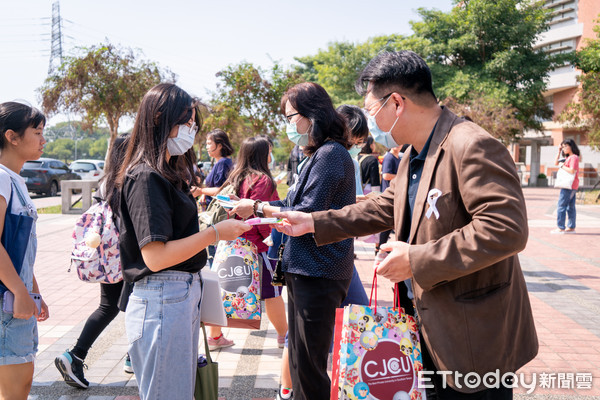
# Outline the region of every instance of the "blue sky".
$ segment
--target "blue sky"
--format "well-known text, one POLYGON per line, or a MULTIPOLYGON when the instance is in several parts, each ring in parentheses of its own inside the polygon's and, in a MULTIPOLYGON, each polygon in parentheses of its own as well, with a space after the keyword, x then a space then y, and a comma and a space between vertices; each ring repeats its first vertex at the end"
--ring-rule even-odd
MULTIPOLYGON (((113 43, 142 50, 145 59, 157 62, 163 67, 167 67, 178 75, 178 84, 191 94, 203 97, 216 88, 216 73, 228 65, 246 61, 267 68, 276 60, 288 65, 294 64, 294 57, 314 54, 332 41, 361 42, 373 36, 396 33, 411 34, 409 21, 418 19, 417 7, 432 8, 448 11, 452 5, 452 0, 390 1, 318 1, 314 0, 296 1, 257 0, 251 1, 218 1, 149 0, 145 1, 115 0, 60 0, 60 9, 63 20, 64 54, 72 54, 75 46, 87 46, 99 43, 107 38, 113 43)), ((52 0, 2 0, 0 4, 0 102, 21 99, 39 107, 39 99, 35 89, 41 86, 47 75, 49 61, 52 0)), ((56 116, 49 123, 62 118, 56 116)))

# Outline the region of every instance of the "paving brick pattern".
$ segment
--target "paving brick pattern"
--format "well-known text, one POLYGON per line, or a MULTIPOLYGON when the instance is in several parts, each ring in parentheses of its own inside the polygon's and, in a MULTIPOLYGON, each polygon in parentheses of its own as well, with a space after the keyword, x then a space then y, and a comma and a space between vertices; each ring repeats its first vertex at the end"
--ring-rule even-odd
MULTIPOLYGON (((552 235, 548 232, 554 228, 558 190, 526 188, 530 236, 528 245, 521 255, 521 262, 526 278, 540 342, 539 355, 520 370, 529 383, 535 376, 536 382, 534 393, 528 395, 523 387, 515 389, 517 399, 583 399, 600 398, 600 248, 598 241, 600 234, 600 206, 578 206, 577 235, 552 235), (585 388, 590 377, 590 388, 585 388)), ((50 400, 138 400, 135 377, 122 372, 122 365, 127 346, 123 315, 119 315, 95 343, 86 360, 86 376, 92 385, 85 391, 71 388, 63 382, 53 363, 55 357, 74 345, 86 319, 97 306, 99 295, 98 285, 80 282, 74 271, 68 273, 71 242, 70 236, 76 216, 58 215, 41 215, 38 224, 39 247, 36 265, 36 275, 44 296, 50 308, 50 319, 39 324, 40 343, 32 391, 29 399, 50 400)), ((281 350, 277 348, 275 328, 264 320, 259 331, 224 329, 225 335, 237 342, 234 347, 213 352, 213 357, 219 364, 219 389, 222 400, 249 399, 257 400, 274 398, 279 379, 281 350)), ((357 266, 368 295, 371 287, 374 250, 372 244, 356 241, 357 266)), ((379 302, 391 306, 391 283, 382 277, 378 281, 379 302)))

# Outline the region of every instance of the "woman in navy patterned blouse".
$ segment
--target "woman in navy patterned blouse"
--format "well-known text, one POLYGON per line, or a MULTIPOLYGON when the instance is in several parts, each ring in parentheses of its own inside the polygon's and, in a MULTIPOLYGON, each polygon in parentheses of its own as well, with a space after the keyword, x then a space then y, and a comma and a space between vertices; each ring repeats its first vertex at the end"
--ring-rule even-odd
MULTIPOLYGON (((346 295, 353 271, 353 240, 349 239, 318 248, 311 234, 298 237, 290 237, 283 253, 283 268, 288 289, 289 353, 294 399, 329 400, 330 380, 326 371, 329 347, 333 337, 335 311, 346 295)), ((332 209, 339 209, 355 202, 354 166, 347 150, 351 147, 348 130, 342 116, 335 110, 328 93, 316 83, 301 83, 288 90, 281 100, 281 110, 286 118, 288 138, 303 148, 308 158, 301 164, 299 179, 289 192, 285 200, 266 203, 247 199, 240 201, 234 211, 244 218, 254 214, 260 217, 270 217, 273 213, 290 210, 309 212, 332 209)))

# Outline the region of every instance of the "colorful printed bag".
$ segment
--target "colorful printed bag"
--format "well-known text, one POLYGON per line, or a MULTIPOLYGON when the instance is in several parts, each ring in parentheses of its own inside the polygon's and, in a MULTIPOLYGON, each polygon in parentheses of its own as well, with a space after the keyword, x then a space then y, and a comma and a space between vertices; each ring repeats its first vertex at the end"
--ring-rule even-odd
POLYGON ((109 205, 104 201, 100 201, 89 208, 77 221, 72 235, 73 241, 73 248, 71 258, 71 265, 75 264, 78 276, 83 282, 116 283, 123 280, 119 254, 119 235, 117 226, 113 218, 113 213, 109 205))
MULTIPOLYGON (((421 350, 417 323, 413 317, 404 313, 404 309, 397 307, 378 307, 375 302, 375 306, 350 305, 345 307, 341 335, 341 347, 338 354, 333 355, 340 361, 337 376, 334 380, 338 381, 338 399, 361 400, 365 399, 380 400, 425 400, 425 390, 418 385, 418 372, 422 370, 421 350)), ((372 286, 376 287, 376 277, 372 286)))
POLYGON ((223 303, 229 327, 260 329, 261 310, 260 297, 261 281, 260 277, 262 257, 258 256, 257 248, 253 243, 243 238, 238 238, 232 241, 219 241, 211 270, 217 272, 222 290, 223 303))

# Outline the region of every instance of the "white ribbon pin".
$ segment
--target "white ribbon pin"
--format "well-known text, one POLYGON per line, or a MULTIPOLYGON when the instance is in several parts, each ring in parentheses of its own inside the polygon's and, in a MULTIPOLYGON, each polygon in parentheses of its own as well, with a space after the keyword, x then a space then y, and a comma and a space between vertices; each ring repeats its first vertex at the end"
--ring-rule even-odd
POLYGON ((426 217, 430 220, 431 214, 435 214, 436 219, 439 219, 440 214, 436 207, 436 203, 438 198, 440 197, 442 193, 440 189, 435 188, 431 190, 430 190, 427 197, 427 202, 429 206, 429 207, 426 213, 426 217))

